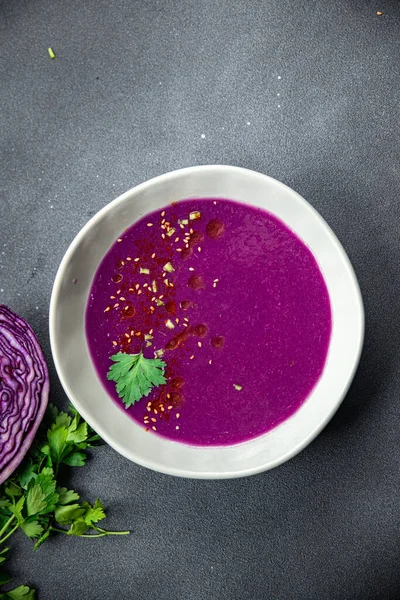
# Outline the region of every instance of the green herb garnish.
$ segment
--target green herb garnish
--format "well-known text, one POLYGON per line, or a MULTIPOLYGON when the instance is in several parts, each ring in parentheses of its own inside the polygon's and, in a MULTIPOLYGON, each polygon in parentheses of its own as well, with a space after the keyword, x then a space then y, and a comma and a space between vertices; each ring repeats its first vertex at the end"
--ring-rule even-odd
POLYGON ((115 363, 110 368, 106 378, 115 382, 118 395, 120 397, 127 408, 132 405, 143 397, 148 396, 153 388, 166 383, 164 372, 166 366, 165 362, 157 358, 153 359, 146 359, 141 351, 139 354, 128 354, 120 352, 110 357, 115 363))
MULTIPOLYGON (((11 579, 3 567, 8 549, 1 546, 19 529, 35 542, 35 550, 55 532, 71 536, 94 538, 110 535, 125 535, 130 531, 108 531, 98 526, 98 522, 105 518, 104 507, 98 498, 93 505, 85 501, 81 502, 79 494, 61 485, 59 470, 62 465, 75 466, 84 466, 87 458, 86 451, 102 441, 72 407, 71 414, 59 411, 56 407, 50 405, 43 424, 31 449, 19 468, 0 488, 0 585, 7 583, 11 579)), ((26 586, 20 586, 10 591, 4 592, 0 591, 0 600, 35 600, 36 591, 26 586)))
POLYGON ((169 262, 168 262, 163 266, 163 270, 169 273, 171 273, 175 270, 174 269, 173 265, 169 262))
POLYGON ((233 384, 233 388, 234 386, 235 390, 240 391, 242 390, 242 386, 237 384, 233 384))

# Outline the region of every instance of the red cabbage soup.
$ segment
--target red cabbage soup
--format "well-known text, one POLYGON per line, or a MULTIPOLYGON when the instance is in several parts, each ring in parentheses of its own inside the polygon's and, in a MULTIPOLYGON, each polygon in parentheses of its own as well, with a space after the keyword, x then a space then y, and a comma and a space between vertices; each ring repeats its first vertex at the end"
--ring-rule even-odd
MULTIPOLYGON (((332 319, 328 290, 315 258, 307 246, 275 216, 258 208, 221 198, 200 198, 180 201, 148 215, 129 227, 112 246, 102 261, 94 277, 86 309, 86 335, 89 349, 97 374, 112 400, 150 435, 159 435, 174 441, 199 446, 236 444, 266 433, 293 415, 309 396, 324 370, 331 335, 332 319), (130 361, 129 355, 139 355, 146 372, 158 373, 158 383, 146 390, 148 394, 128 407, 116 379, 108 379, 110 368, 121 353, 130 361)), ((140 386, 134 369, 119 374, 140 386)))

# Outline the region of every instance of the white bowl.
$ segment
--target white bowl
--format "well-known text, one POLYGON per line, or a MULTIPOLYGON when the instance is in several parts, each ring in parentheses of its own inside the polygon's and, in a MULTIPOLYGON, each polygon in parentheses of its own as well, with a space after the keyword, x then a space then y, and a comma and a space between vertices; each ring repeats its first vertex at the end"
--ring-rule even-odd
POLYGON ((231 478, 255 474, 279 465, 299 452, 314 439, 331 418, 345 396, 358 364, 364 336, 364 313, 359 287, 352 267, 342 247, 329 227, 314 209, 298 194, 283 184, 262 174, 240 168, 227 166, 199 166, 180 170, 157 177, 130 190, 106 206, 87 223, 73 241, 62 260, 55 281, 50 304, 50 338, 55 365, 65 391, 75 407, 104 440, 128 459, 154 470, 174 475, 199 478, 231 478), (318 384, 298 411, 277 427, 264 435, 240 444, 218 447, 195 447, 176 442, 148 433, 131 419, 111 400, 98 378, 90 357, 85 335, 84 321, 86 302, 93 277, 103 256, 123 231, 145 214, 180 199, 209 196, 228 198, 263 208, 280 218, 309 246, 318 262, 329 291, 333 317, 333 328, 326 365, 318 384))

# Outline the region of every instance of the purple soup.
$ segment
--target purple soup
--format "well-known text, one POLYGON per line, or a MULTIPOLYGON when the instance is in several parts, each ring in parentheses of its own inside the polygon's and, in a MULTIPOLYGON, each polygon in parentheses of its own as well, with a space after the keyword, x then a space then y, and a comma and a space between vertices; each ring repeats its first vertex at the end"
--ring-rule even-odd
POLYGON ((314 256, 304 243, 278 219, 264 210, 220 198, 199 198, 175 203, 146 216, 126 230, 113 245, 102 261, 94 277, 86 312, 86 336, 92 359, 101 382, 114 402, 151 435, 160 435, 175 441, 196 445, 223 445, 239 443, 264 434, 293 415, 307 398, 323 372, 331 334, 331 309, 327 288, 314 256), (142 351, 146 358, 162 357, 166 364, 165 373, 166 383, 152 389, 149 395, 127 409, 117 394, 115 383, 106 377, 112 363, 110 357, 118 352, 137 354, 142 351))

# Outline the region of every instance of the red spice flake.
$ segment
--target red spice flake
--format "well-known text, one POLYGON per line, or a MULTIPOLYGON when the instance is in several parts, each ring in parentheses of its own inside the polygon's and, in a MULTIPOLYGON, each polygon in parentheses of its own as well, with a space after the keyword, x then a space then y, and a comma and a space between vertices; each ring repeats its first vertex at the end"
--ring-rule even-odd
POLYGON ((194 326, 190 328, 190 333, 201 338, 203 338, 208 334, 209 330, 208 326, 206 324, 202 323, 194 326))
POLYGON ((225 343, 225 338, 222 336, 216 336, 211 339, 211 344, 214 348, 218 349, 222 349, 225 343))
POLYGON ((189 331, 186 329, 184 329, 170 340, 165 346, 166 350, 174 350, 180 346, 190 335, 189 331))
POLYGON ((174 315, 176 314, 177 306, 177 302, 174 300, 170 300, 165 303, 165 308, 168 313, 174 315))
POLYGON ((182 250, 181 249, 177 249, 177 251, 180 251, 182 260, 187 260, 193 253, 193 249, 189 247, 187 247, 182 250))
POLYGON ((184 386, 185 382, 182 376, 176 376, 170 381, 170 385, 173 390, 178 390, 182 388, 184 386))
POLYGON ((169 401, 170 403, 174 408, 182 406, 184 399, 181 393, 174 391, 170 393, 170 397, 169 401))
POLYGON ((184 301, 181 301, 180 305, 183 311, 184 309, 184 311, 188 310, 194 306, 194 304, 192 301, 186 300, 182 300, 184 301))
POLYGON ((112 278, 111 278, 113 282, 117 284, 117 283, 121 282, 123 278, 122 274, 118 273, 114 275, 113 274, 112 278))
POLYGON ((198 231, 192 231, 194 232, 190 234, 189 243, 190 246, 194 246, 194 245, 198 244, 204 240, 204 234, 198 231))
POLYGON ((123 317, 131 317, 135 315, 135 307, 131 305, 127 305, 121 313, 123 317))
POLYGON ((199 290, 205 287, 204 281, 201 275, 197 275, 193 274, 195 275, 190 276, 188 282, 188 286, 195 290, 199 290))
POLYGON ((209 221, 206 227, 206 233, 210 238, 214 239, 218 239, 223 235, 224 231, 224 223, 218 219, 217 218, 210 221, 209 221))

